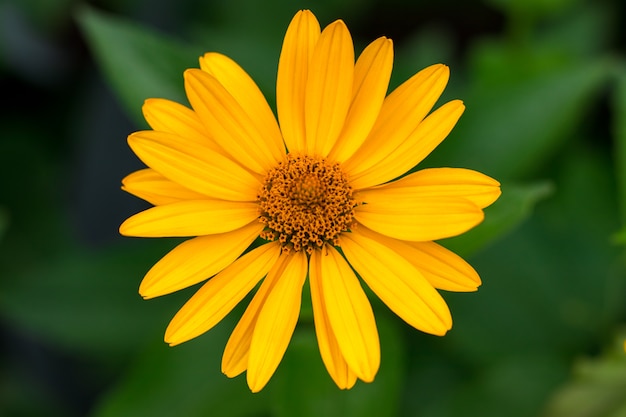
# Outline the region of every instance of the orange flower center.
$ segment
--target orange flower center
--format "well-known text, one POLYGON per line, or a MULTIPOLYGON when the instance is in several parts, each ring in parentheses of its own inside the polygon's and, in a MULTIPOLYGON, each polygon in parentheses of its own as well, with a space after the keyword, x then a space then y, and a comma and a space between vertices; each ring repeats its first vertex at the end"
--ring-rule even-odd
POLYGON ((304 250, 310 253, 316 249, 321 249, 325 242, 337 246, 339 234, 353 227, 356 202, 352 195, 352 189, 338 163, 332 163, 323 158, 303 155, 288 154, 286 160, 268 172, 263 186, 258 195, 260 210, 259 221, 266 226, 260 237, 272 241, 277 239, 282 243, 283 251, 297 251, 304 250))

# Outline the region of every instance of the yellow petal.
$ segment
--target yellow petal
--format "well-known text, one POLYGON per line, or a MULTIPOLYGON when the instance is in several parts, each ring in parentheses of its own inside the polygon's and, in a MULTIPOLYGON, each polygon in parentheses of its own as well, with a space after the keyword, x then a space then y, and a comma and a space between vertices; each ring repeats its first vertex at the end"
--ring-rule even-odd
POLYGON ((499 182, 479 172, 467 169, 457 168, 432 168, 421 170, 390 183, 358 192, 358 198, 364 201, 377 198, 396 201, 405 201, 413 199, 419 200, 432 197, 458 197, 466 199, 481 208, 487 207, 495 201, 501 195, 499 182))
POLYGON ((325 298, 322 286, 322 271, 321 262, 323 255, 321 251, 314 251, 311 255, 309 267, 309 279, 314 317, 315 329, 321 356, 327 370, 333 380, 340 389, 349 389, 356 383, 356 374, 349 367, 341 351, 336 337, 331 327, 325 303, 325 298))
POLYGON ((329 156, 330 159, 340 162, 344 161, 353 155, 356 150, 360 147, 372 128, 377 118, 386 94, 393 64, 393 49, 392 40, 382 37, 369 45, 361 54, 356 64, 354 72, 353 95, 352 102, 341 134, 329 156))
POLYGON ((216 274, 233 262, 250 245, 263 229, 264 225, 257 221, 253 222, 239 229, 226 233, 197 237, 186 241, 180 244, 166 255, 149 270, 142 281, 139 290, 140 294, 147 299, 170 293, 188 287, 204 280, 216 274))
POLYGON ((223 354, 222 363, 222 372, 229 377, 234 377, 245 371, 248 367, 248 363, 251 341, 260 311, 269 295, 285 268, 286 264, 290 259, 286 256, 281 256, 272 267, 233 331, 227 343, 223 354))
POLYGON ((307 273, 307 255, 303 252, 297 252, 289 256, 284 268, 272 290, 269 294, 259 314, 250 345, 249 361, 247 371, 247 382, 252 392, 258 392, 266 385, 278 366, 286 350, 296 325, 300 312, 302 289, 307 273))
POLYGON ((480 223, 484 217, 483 211, 470 201, 463 198, 443 197, 434 197, 412 198, 408 200, 395 199, 382 191, 378 193, 368 193, 366 202, 355 209, 355 219, 367 227, 381 234, 402 240, 413 241, 425 241, 436 240, 461 234, 480 223))
POLYGON ((261 181, 232 160, 212 150, 208 147, 188 141, 181 137, 170 133, 150 131, 140 131, 129 136, 128 141, 131 148, 144 163, 167 178, 182 185, 186 188, 210 197, 236 201, 254 201, 261 185, 261 181))
POLYGON ((332 247, 327 245, 322 252, 317 251, 311 256, 320 256, 314 262, 319 263, 320 267, 318 278, 321 284, 324 301, 329 322, 343 356, 349 367, 362 381, 371 382, 376 374, 380 363, 380 345, 374 316, 369 302, 356 276, 348 264, 338 251, 332 247))
POLYGON ((153 130, 176 134, 177 135, 183 137, 188 141, 192 141, 211 148, 215 151, 219 151, 219 147, 215 143, 209 136, 208 132, 194 111, 178 103, 166 99, 150 98, 145 101, 142 109, 145 119, 153 130))
POLYGON ((214 77, 232 96, 239 104, 245 113, 251 116, 251 121, 256 127, 259 132, 266 132, 267 145, 278 161, 286 153, 282 138, 275 116, 262 93, 254 81, 235 61, 224 55, 217 53, 206 53, 200 60, 201 69, 214 77))
POLYGON ((185 88, 189 101, 214 140, 232 159, 237 161, 243 166, 259 174, 263 175, 283 158, 284 153, 277 150, 273 131, 267 130, 260 124, 254 122, 255 114, 249 114, 216 78, 204 71, 196 69, 190 69, 185 72, 185 88))
POLYGON ((153 207, 130 217, 120 225, 120 233, 125 236, 146 237, 182 237, 197 236, 229 232, 240 228, 258 218, 258 207, 257 203, 235 202, 216 200, 190 200, 153 207))
POLYGON ((223 319, 254 287, 268 272, 275 263, 280 253, 280 245, 276 243, 271 243, 262 245, 240 258, 207 282, 196 292, 178 312, 169 324, 165 334, 165 341, 171 346, 185 342, 208 331, 223 319))
POLYGON ((383 244, 356 232, 342 234, 340 239, 343 252, 350 263, 376 295, 395 313, 409 324, 419 330, 436 335, 443 335, 451 328, 452 320, 448 307, 440 295, 412 264, 403 257, 383 244))
POLYGON ((392 250, 411 263, 415 268, 419 270, 426 280, 434 287, 441 290, 463 292, 476 291, 481 282, 479 275, 470 265, 459 256, 440 245, 434 242, 408 242, 387 237, 361 226, 358 230, 359 234, 379 242, 392 250))
MULTIPOLYGON (((396 149, 368 169, 360 173, 352 175, 352 186, 357 189, 384 183, 400 176, 418 164, 444 140, 453 128, 465 109, 463 103, 459 100, 454 100, 443 105, 422 121, 396 149)), ((383 136, 382 141, 386 140, 383 136)))
POLYGON ((304 105, 306 134, 306 147, 308 155, 327 156, 334 145, 344 125, 352 97, 354 69, 354 49, 349 31, 343 22, 339 20, 326 27, 322 33, 313 53, 306 85, 304 105))
POLYGON ((447 66, 439 64, 425 68, 398 87, 385 99, 378 118, 369 135, 359 150, 349 159, 344 163, 344 168, 351 178, 377 164, 405 141, 429 112, 445 88, 449 77, 449 70, 447 66))
POLYGON ((161 205, 184 200, 192 200, 205 199, 206 196, 188 189, 166 178, 152 169, 148 168, 131 173, 122 180, 122 189, 154 205, 161 205))
POLYGON ((284 40, 278 66, 276 91, 277 111, 280 126, 285 143, 290 152, 305 152, 305 115, 304 111, 305 89, 309 72, 309 66, 315 46, 320 36, 320 26, 314 15, 308 9, 298 12, 292 20, 287 30, 284 40))
POLYGON ((481 284, 480 277, 473 267, 458 255, 442 246, 434 242, 405 242, 412 250, 406 254, 403 250, 398 253, 403 253, 406 259, 409 259, 412 264, 421 271, 424 276, 435 288, 448 291, 465 292, 476 291, 481 284))

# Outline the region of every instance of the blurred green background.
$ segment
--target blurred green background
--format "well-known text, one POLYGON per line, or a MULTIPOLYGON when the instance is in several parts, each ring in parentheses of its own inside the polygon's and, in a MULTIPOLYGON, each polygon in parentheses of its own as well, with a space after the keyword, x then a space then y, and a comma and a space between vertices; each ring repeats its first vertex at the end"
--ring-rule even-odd
POLYGON ((621 0, 492 0, 474 1, 345 0, 341 1, 225 0, 0 0, 0 79, 3 99, 0 132, 0 416, 78 416, 233 416, 626 417, 626 256, 626 3, 621 0), (145 126, 139 110, 145 97, 166 97, 184 102, 182 70, 197 66, 197 58, 206 51, 218 51, 233 57, 254 77, 273 105, 276 67, 283 34, 292 16, 300 8, 311 8, 323 26, 340 17, 349 25, 358 51, 381 34, 394 39, 395 61, 392 88, 428 64, 442 62, 451 66, 451 81, 443 99, 462 98, 468 108, 454 132, 421 166, 456 166, 476 169, 502 181, 503 197, 487 211, 487 221, 468 234, 441 242, 468 258, 484 281, 477 294, 445 294, 456 324, 446 337, 428 336, 410 328, 374 301, 382 346, 382 366, 376 381, 343 393, 333 385, 320 360, 310 321, 303 319, 275 376, 260 394, 249 393, 244 377, 228 380, 219 369, 222 350, 241 310, 236 311, 214 330, 181 346, 170 348, 161 341, 167 322, 195 289, 144 302, 136 291, 147 268, 177 243, 176 239, 130 239, 117 236, 119 222, 147 205, 119 190, 121 177, 142 166, 126 146, 126 135, 145 126))

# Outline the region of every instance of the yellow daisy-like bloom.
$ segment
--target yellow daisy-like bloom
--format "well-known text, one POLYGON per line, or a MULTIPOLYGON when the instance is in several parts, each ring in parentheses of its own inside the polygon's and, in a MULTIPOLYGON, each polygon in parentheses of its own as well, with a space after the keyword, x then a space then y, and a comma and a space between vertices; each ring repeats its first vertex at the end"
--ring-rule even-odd
POLYGON ((255 393, 265 386, 284 355, 299 317, 302 289, 308 277, 320 355, 332 379, 342 389, 353 387, 357 379, 372 382, 380 365, 380 346, 374 315, 358 276, 393 311, 415 329, 443 336, 452 324, 449 309, 437 290, 475 291, 481 279, 464 260, 433 241, 463 233, 483 220, 483 210, 500 196, 499 182, 473 170, 449 168, 425 169, 397 179, 425 158, 450 132, 465 108, 460 100, 452 100, 430 113, 448 81, 449 71, 445 65, 433 65, 421 71, 386 96, 393 60, 392 42, 383 36, 368 45, 355 62, 353 45, 349 31, 340 19, 323 29, 310 11, 299 11, 287 29, 279 61, 277 79, 277 120, 259 89, 245 71, 226 56, 210 52, 200 58, 200 69, 188 69, 184 75, 186 92, 192 109, 164 99, 147 99, 143 111, 152 130, 136 132, 128 137, 129 146, 148 167, 124 178, 122 189, 155 205, 127 219, 120 227, 122 235, 144 237, 194 237, 177 246, 150 269, 138 290, 145 299, 164 295, 209 279, 176 314, 166 330, 165 341, 174 346, 206 332, 224 318, 258 283, 262 282, 229 339, 222 359, 222 371, 231 378, 246 371, 249 388, 255 393), (264 243, 242 255, 259 236, 264 243))

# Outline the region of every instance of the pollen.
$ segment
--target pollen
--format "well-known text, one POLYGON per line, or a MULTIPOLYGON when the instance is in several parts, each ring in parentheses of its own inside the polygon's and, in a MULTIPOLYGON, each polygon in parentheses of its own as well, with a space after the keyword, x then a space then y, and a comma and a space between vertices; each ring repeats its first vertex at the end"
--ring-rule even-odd
POLYGON ((259 221, 266 225, 260 237, 271 241, 280 240, 284 252, 305 250, 309 255, 316 249, 321 249, 326 242, 338 247, 338 236, 354 227, 354 209, 357 204, 352 194, 352 189, 339 164, 330 162, 323 158, 313 156, 288 154, 285 161, 268 171, 264 184, 258 195, 260 210, 259 221))

